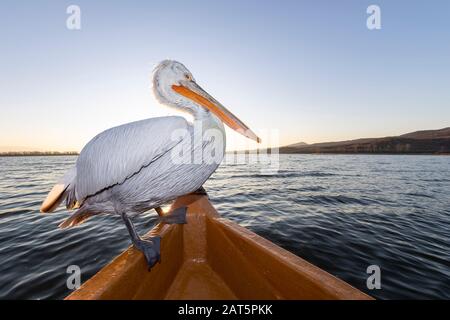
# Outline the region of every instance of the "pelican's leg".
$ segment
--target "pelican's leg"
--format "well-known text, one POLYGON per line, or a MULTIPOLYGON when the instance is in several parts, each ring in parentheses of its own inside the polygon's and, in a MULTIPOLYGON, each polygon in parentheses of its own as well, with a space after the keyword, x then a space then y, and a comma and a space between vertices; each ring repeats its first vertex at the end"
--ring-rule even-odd
POLYGON ((138 234, 130 218, 126 213, 122 213, 122 217, 124 221, 130 235, 133 243, 136 247, 139 250, 143 253, 146 259, 149 269, 154 266, 156 262, 160 262, 160 240, 161 240, 159 236, 146 238, 147 239, 142 239, 138 234))
POLYGON ((171 211, 164 213, 160 207, 156 207, 155 210, 158 214, 161 222, 169 224, 186 224, 187 222, 186 215, 187 211, 187 207, 180 207, 171 211))

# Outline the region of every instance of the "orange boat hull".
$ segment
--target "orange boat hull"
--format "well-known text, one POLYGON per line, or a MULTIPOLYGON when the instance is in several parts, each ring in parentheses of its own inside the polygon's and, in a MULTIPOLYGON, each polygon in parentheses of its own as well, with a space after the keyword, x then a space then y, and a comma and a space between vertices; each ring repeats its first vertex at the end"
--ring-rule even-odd
POLYGON ((157 264, 149 271, 144 257, 135 247, 130 247, 65 299, 226 299, 371 299, 371 297, 313 265, 235 223, 220 217, 205 195, 188 195, 178 199, 173 207, 186 205, 188 209, 187 218, 188 223, 184 225, 173 225, 159 224, 149 233, 161 236, 161 263, 157 264))

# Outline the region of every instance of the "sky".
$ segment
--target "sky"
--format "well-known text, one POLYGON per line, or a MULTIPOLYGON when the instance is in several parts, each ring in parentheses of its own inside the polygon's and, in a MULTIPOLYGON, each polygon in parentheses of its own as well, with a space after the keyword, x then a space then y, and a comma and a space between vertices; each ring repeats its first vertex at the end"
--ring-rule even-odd
MULTIPOLYGON (((309 143, 395 135, 423 129, 436 129, 450 126, 450 1, 401 1, 330 0, 300 1, 215 0, 211 1, 83 1, 7 0, 0 2, 0 149, 19 147, 38 150, 79 151, 96 134, 108 128, 132 121, 175 113, 155 102, 150 88, 152 68, 160 61, 167 58, 178 60, 188 67, 199 84, 256 132, 271 133, 265 141, 266 145, 285 145, 302 141, 309 143), (368 5, 377 4, 381 11, 381 30, 369 30, 366 25, 368 5), (81 10, 81 30, 69 30, 66 26, 68 5, 78 5, 81 10)), ((239 149, 245 139, 228 131, 228 150, 239 149)))

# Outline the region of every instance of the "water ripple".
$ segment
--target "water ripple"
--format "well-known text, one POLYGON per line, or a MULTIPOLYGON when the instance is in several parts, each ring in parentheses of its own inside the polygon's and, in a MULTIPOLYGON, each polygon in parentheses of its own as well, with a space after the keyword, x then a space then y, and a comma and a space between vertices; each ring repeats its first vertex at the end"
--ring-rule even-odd
MULTIPOLYGON (((305 155, 280 155, 280 171, 274 175, 261 174, 262 164, 223 164, 205 185, 212 201, 222 215, 237 222, 370 294, 380 299, 403 298, 450 298, 450 196, 450 158, 425 156, 305 155), (366 288, 367 267, 373 264, 380 265, 382 272, 382 290, 371 291, 366 288)), ((88 279, 130 244, 126 229, 118 217, 107 216, 97 217, 76 228, 61 231, 56 227, 68 214, 62 208, 49 215, 39 215, 39 206, 51 186, 76 161, 75 157, 21 157, 15 158, 0 158, 0 263, 0 299, 60 299, 68 294, 66 268, 73 264, 81 266, 83 282, 88 279)), ((137 226, 143 233, 156 222, 155 214, 150 212, 137 218, 137 226)))

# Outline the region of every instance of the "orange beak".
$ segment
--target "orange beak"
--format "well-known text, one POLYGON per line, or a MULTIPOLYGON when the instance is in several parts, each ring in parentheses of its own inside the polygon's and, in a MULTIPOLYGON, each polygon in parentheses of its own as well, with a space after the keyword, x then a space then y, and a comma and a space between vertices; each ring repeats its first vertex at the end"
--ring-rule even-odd
POLYGON ((205 108, 210 111, 218 117, 228 126, 234 130, 247 137, 259 143, 261 142, 261 139, 252 131, 240 120, 198 85, 193 81, 186 81, 181 85, 173 85, 172 89, 179 94, 199 104, 205 108))

